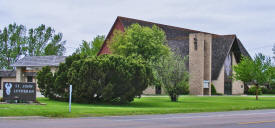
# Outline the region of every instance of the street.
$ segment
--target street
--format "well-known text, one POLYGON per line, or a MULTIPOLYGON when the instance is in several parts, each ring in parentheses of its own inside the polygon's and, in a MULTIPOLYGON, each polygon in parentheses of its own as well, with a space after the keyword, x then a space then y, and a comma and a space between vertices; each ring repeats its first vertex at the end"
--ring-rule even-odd
POLYGON ((0 128, 142 128, 204 128, 275 128, 275 110, 252 110, 250 111, 241 111, 221 112, 181 114, 150 115, 126 116, 93 117, 73 118, 62 118, 58 119, 54 118, 28 118, 4 117, 0 117, 0 128))

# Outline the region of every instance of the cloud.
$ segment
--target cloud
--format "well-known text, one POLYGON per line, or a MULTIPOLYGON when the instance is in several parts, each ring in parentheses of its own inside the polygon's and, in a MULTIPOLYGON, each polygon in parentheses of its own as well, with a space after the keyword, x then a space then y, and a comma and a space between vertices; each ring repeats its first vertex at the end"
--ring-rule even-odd
MULTIPOLYGON (((119 0, 121 1, 113 0, 104 1, 96 0, 49 0, 45 1, 39 0, 18 0, 8 1, 0 0, 0 14, 1 18, 0 23, 0 29, 12 22, 25 25, 29 28, 38 26, 41 24, 45 24, 49 26, 54 27, 57 32, 62 32, 66 41, 67 39, 67 55, 71 54, 79 45, 82 40, 91 40, 97 35, 107 34, 114 22, 117 16, 122 16, 150 21, 164 24, 209 32, 219 34, 236 34, 240 38, 244 45, 252 55, 259 51, 255 49, 268 45, 271 45, 275 43, 275 25, 275 2, 272 0, 263 0, 259 1, 243 0, 189 0, 141 0, 135 1, 119 0)), ((260 51, 264 53, 268 55, 272 55, 272 51, 267 48, 260 51)))

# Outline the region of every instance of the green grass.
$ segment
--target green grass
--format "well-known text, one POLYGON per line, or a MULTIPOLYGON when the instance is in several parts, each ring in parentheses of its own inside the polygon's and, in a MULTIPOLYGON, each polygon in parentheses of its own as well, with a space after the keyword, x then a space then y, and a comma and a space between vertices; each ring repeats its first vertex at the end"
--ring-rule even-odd
POLYGON ((72 103, 72 113, 68 113, 68 103, 64 102, 52 101, 45 98, 38 98, 38 101, 42 103, 46 103, 47 105, 6 104, 0 104, 0 116, 36 116, 59 117, 76 117, 99 116, 104 116, 127 115, 150 114, 182 113, 207 112, 238 110, 268 109, 275 108, 275 97, 260 97, 259 101, 255 101, 255 97, 233 96, 215 96, 211 97, 189 96, 181 96, 178 102, 171 102, 169 97, 144 97, 139 99, 137 98, 129 104, 122 105, 100 104, 80 104, 72 103))

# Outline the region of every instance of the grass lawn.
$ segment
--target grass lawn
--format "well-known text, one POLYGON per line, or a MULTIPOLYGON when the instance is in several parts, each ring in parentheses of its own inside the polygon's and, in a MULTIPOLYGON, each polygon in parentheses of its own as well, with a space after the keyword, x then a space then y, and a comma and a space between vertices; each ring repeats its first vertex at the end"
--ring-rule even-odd
POLYGON ((126 115, 149 114, 155 114, 178 113, 183 113, 206 112, 226 111, 235 110, 243 110, 266 109, 275 109, 275 97, 260 97, 258 102, 255 99, 255 97, 235 96, 215 96, 211 97, 189 96, 181 96, 178 102, 170 102, 169 97, 144 97, 139 99, 137 98, 129 104, 122 105, 100 104, 80 104, 72 103, 72 113, 68 113, 68 103, 64 102, 52 101, 45 98, 37 98, 41 103, 45 103, 48 105, 34 105, 12 104, 0 104, 0 116, 36 116, 59 117, 75 117, 98 116, 105 116, 126 115))

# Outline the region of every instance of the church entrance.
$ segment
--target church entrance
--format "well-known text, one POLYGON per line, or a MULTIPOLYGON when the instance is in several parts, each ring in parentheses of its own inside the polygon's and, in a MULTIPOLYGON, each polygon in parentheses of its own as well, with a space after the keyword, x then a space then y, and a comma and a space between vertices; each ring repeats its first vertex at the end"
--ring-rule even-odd
POLYGON ((227 95, 232 95, 232 82, 225 82, 224 85, 224 94, 227 95))

